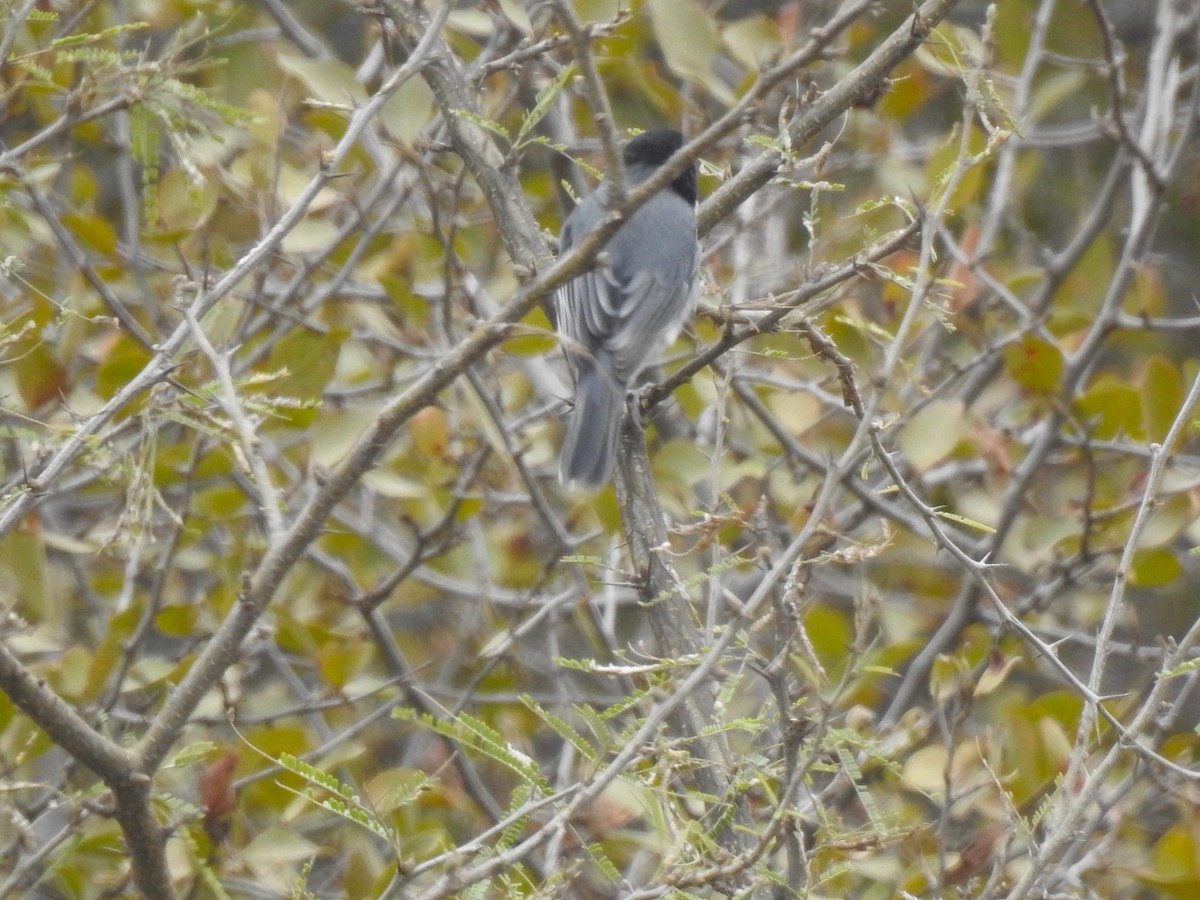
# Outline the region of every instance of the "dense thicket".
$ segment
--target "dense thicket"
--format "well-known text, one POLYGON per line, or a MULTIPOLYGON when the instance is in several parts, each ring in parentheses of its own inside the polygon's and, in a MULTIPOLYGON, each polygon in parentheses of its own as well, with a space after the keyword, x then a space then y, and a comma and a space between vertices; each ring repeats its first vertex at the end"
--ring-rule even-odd
POLYGON ((484 3, 24 2, 8 5, 0 35, 0 897, 206 896, 257 897, 1193 897, 1200 888, 1195 672, 1200 484, 1197 425, 1197 3, 1052 0, 898 3, 506 0, 484 3), (701 169, 702 309, 638 396, 613 487, 589 496, 559 486, 556 460, 570 385, 543 304, 604 251, 599 237, 556 259, 554 233, 632 131, 680 126, 701 169))

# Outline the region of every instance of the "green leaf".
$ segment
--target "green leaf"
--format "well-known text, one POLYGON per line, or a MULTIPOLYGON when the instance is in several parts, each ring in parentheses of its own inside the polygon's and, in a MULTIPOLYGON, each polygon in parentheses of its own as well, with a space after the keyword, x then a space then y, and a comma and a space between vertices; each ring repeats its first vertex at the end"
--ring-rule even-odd
POLYGON ((598 759, 597 750, 583 736, 559 716, 548 710, 528 695, 524 693, 520 699, 525 706, 536 713, 540 717, 566 742, 571 744, 588 759, 594 762, 598 759))
POLYGON ((151 358, 150 352, 123 330, 101 359, 96 370, 96 389, 99 395, 106 400, 110 398, 144 368, 151 358))
POLYGON ((186 638, 195 635, 198 615, 197 605, 193 603, 175 604, 164 606, 155 617, 155 627, 166 636, 178 638, 186 638))
POLYGON ((1147 440, 1161 442, 1167 435, 1182 406, 1185 392, 1179 367, 1161 355, 1155 355, 1146 360, 1143 371, 1141 394, 1141 408, 1144 434, 1147 440))
POLYGON ((963 661, 957 657, 945 654, 939 654, 935 659, 929 676, 930 692, 935 701, 942 703, 954 698, 961 690, 966 673, 963 661))
POLYGON ((526 328, 518 326, 513 332, 513 336, 504 342, 504 351, 514 356, 536 356, 545 354, 556 348, 559 342, 558 337, 549 329, 526 328))
POLYGON ((168 767, 186 767, 204 759, 213 753, 218 749, 218 745, 211 741, 201 740, 183 747, 173 755, 167 764, 168 767))
POLYGON ((453 109, 450 113, 458 118, 468 121, 511 142, 511 138, 507 129, 500 123, 468 110, 462 109, 453 109))
POLYGON ((276 408, 276 414, 297 427, 308 426, 316 414, 316 409, 310 405, 319 401, 323 390, 332 378, 336 369, 340 348, 348 334, 339 328, 324 335, 305 329, 297 329, 290 332, 276 344, 264 368, 280 376, 268 385, 273 397, 268 399, 276 408), (288 404, 288 400, 301 402, 288 404))
POLYGON ((109 27, 96 32, 82 32, 69 35, 53 40, 49 46, 59 48, 88 43, 100 43, 111 37, 143 30, 150 28, 150 23, 143 21, 133 22, 109 27))
POLYGON ((970 518, 943 510, 937 510, 935 513, 937 517, 987 534, 992 534, 996 533, 996 529, 986 524, 970 518))
POLYGON ((490 759, 509 769, 531 783, 535 783, 543 793, 551 793, 550 785, 541 775, 537 762, 518 751, 498 732, 481 719, 466 712, 459 712, 454 719, 444 721, 401 706, 393 711, 393 718, 418 722, 436 732, 475 749, 490 759))
POLYGON ((733 94, 713 73, 712 62, 719 52, 718 32, 710 14, 694 0, 650 0, 649 5, 654 35, 669 67, 679 76, 694 80, 709 90, 716 98, 725 102, 734 102, 733 94))
MULTIPOLYGON (((1185 662, 1169 670, 1165 670, 1159 673, 1157 677, 1164 680, 1179 677, 1200 669, 1200 658, 1196 658, 1185 662)), ((1195 730, 1200 731, 1200 723, 1198 723, 1195 730)))
POLYGON ((741 18, 725 26, 721 32, 722 39, 734 57, 745 67, 750 70, 758 70, 777 56, 781 47, 781 37, 778 23, 765 15, 759 14, 741 18))
POLYGON ((142 167, 142 200, 144 208, 144 222, 148 229, 156 224, 158 216, 157 203, 160 171, 159 166, 159 134, 158 123, 146 103, 138 103, 131 108, 129 113, 130 143, 131 151, 135 160, 142 167))
POLYGON ((424 794, 435 789, 436 784, 428 775, 416 769, 399 767, 387 770, 371 782, 372 789, 367 796, 374 797, 371 806, 381 814, 386 814, 414 803, 424 794))
POLYGON ((383 838, 390 844, 395 844, 395 834, 372 813, 363 806, 353 788, 333 775, 303 761, 289 753, 282 753, 275 762, 299 776, 313 787, 320 789, 321 793, 304 793, 298 794, 316 805, 338 816, 361 826, 383 838))
POLYGON ((245 861, 252 869, 261 868, 266 871, 277 868, 281 862, 305 860, 319 854, 322 848, 306 839, 294 828, 281 826, 269 828, 256 835, 249 845, 242 850, 241 854, 245 861))
POLYGON ((332 57, 319 60, 307 58, 297 53, 279 52, 274 59, 280 69, 298 79, 311 93, 314 98, 322 102, 337 106, 349 106, 363 103, 366 99, 365 89, 357 77, 353 67, 332 57))
POLYGON ((1139 587, 1160 587, 1176 580, 1181 573, 1181 565, 1177 554, 1167 547, 1141 548, 1135 552, 1130 574, 1130 584, 1139 587))
POLYGON ((524 117, 514 143, 516 147, 521 147, 526 137, 548 112, 552 104, 561 92, 568 79, 575 75, 575 68, 573 64, 562 68, 554 80, 540 90, 533 107, 524 117))
POLYGON ((1098 377, 1074 403, 1077 414, 1088 424, 1097 439, 1112 439, 1124 435, 1140 439, 1142 417, 1141 398, 1137 390, 1127 381, 1110 374, 1105 374, 1098 377))
POLYGON ((960 400, 934 400, 912 416, 901 428, 897 437, 897 445, 918 472, 924 471, 943 459, 953 451, 966 429, 965 408, 960 400))
POLYGON ((403 143, 411 145, 428 125, 434 109, 434 99, 432 91, 426 82, 420 78, 411 78, 400 86, 380 111, 380 120, 394 137, 403 143))
POLYGON ((1049 394, 1057 389, 1064 365, 1062 353, 1057 347, 1040 338, 1029 336, 1022 340, 1006 346, 1003 352, 1003 358, 1007 369, 1014 380, 1034 393, 1049 394))
POLYGON ((97 215, 78 212, 67 212, 62 215, 63 224, 69 228, 81 244, 105 256, 113 256, 116 252, 117 234, 110 221, 97 215))

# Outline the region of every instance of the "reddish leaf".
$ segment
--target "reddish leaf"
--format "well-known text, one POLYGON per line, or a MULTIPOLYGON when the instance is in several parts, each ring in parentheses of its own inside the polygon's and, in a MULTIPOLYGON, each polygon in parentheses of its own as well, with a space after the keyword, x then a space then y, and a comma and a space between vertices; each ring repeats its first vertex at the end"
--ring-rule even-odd
POLYGON ((206 767, 200 776, 198 790, 201 806, 204 811, 204 829, 214 843, 220 843, 228 836, 230 825, 230 818, 237 805, 236 793, 233 787, 233 774, 238 761, 238 753, 234 750, 229 750, 206 767))

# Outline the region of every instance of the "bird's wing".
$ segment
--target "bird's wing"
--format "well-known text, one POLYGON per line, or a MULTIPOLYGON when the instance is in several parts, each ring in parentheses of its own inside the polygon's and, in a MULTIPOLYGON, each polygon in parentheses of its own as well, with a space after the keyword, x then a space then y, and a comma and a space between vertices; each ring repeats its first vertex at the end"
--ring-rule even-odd
MULTIPOLYGON (((599 361, 619 384, 628 385, 645 366, 656 361, 657 355, 674 337, 680 325, 692 309, 694 281, 699 261, 693 208, 677 196, 666 191, 654 197, 625 223, 608 245, 597 268, 574 279, 559 289, 557 297, 558 327, 576 346, 567 348, 577 356, 583 351, 599 361)), ((586 198, 565 223, 561 244, 564 252, 600 223, 603 210, 595 198, 586 198)))
POLYGON ((612 356, 614 373, 623 383, 630 383, 642 368, 656 362, 660 352, 674 340, 683 321, 690 315, 694 305, 694 284, 699 262, 694 209, 675 194, 662 191, 632 216, 610 244, 612 265, 605 273, 610 301, 610 328, 604 342, 612 356))
POLYGON ((694 277, 669 280, 660 274, 644 272, 636 276, 624 290, 626 314, 621 328, 614 330, 604 345, 612 356, 612 368, 615 376, 621 383, 630 384, 644 367, 656 363, 661 352, 674 341, 682 324, 694 307, 694 277))
POLYGON ((613 288, 601 272, 591 271, 576 277, 559 288, 556 295, 557 317, 557 330, 570 341, 566 348, 569 360, 583 356, 594 356, 605 349, 606 341, 611 334, 615 317, 613 313, 614 303, 612 296, 613 288))
MULTIPOLYGON (((602 293, 607 291, 607 286, 595 271, 589 271, 567 282, 557 289, 555 297, 555 328, 570 341, 566 347, 568 360, 574 361, 581 355, 591 354, 598 349, 606 331, 600 317, 609 302, 602 293)), ((565 221, 560 238, 560 253, 565 255, 589 232, 599 223, 603 211, 595 196, 590 196, 580 202, 565 221)))

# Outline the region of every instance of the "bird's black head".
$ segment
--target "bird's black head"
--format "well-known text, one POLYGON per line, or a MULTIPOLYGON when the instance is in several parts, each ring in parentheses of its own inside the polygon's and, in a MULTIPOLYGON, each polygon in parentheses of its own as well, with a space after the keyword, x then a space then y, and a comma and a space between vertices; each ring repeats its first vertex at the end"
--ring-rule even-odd
MULTIPOLYGON (((623 159, 626 167, 651 169, 659 167, 683 146, 684 140, 682 133, 673 129, 653 129, 635 137, 626 144, 623 151, 623 159)), ((695 163, 691 164, 671 182, 670 189, 694 206, 698 198, 697 173, 695 163)))

